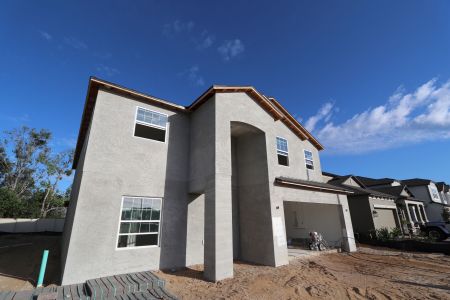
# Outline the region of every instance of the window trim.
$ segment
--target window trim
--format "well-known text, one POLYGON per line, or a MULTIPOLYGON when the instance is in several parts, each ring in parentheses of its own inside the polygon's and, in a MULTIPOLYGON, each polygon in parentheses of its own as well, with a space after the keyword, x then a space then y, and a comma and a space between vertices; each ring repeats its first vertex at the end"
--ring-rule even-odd
POLYGON ((135 115, 132 130, 133 134, 131 135, 135 138, 161 143, 165 144, 167 141, 168 136, 169 132, 169 121, 167 121, 166 126, 165 128, 161 126, 137 120, 137 116, 139 108, 159 114, 164 115, 168 118, 169 118, 168 114, 167 114, 147 108, 140 106, 136 106, 135 115), (136 128, 136 124, 139 124, 144 126, 153 127, 153 128, 165 130, 165 140, 163 141, 152 139, 140 137, 135 135, 136 128))
POLYGON ((314 161, 313 152, 307 149, 303 149, 305 165, 306 169, 309 170, 315 170, 314 161), (311 154, 312 159, 307 159, 306 155, 306 152, 312 153, 311 154), (310 164, 306 163, 309 161, 312 163, 310 164), (312 166, 312 169, 310 168, 308 168, 308 166, 312 166))
POLYGON ((285 167, 289 167, 290 165, 289 152, 289 147, 288 140, 285 138, 280 136, 276 136, 276 143, 275 147, 277 156, 277 165, 280 166, 285 167), (280 150, 278 149, 278 145, 277 140, 278 138, 286 141, 286 146, 288 150, 288 151, 280 150), (287 165, 283 165, 278 162, 278 155, 281 155, 287 157, 287 165))
MULTIPOLYGON (((161 232, 161 228, 163 217, 163 209, 164 197, 148 196, 138 196, 122 195, 120 199, 121 203, 119 212, 117 232, 115 242, 115 250, 117 251, 137 249, 154 248, 160 248, 161 232), (158 233, 147 233, 125 234, 120 234, 120 226, 122 222, 121 215, 122 217, 122 213, 124 198, 139 198, 156 199, 161 200, 161 205, 160 216, 159 221, 154 221, 152 220, 148 223, 154 222, 154 223, 158 222, 159 224, 158 229, 158 233), (130 247, 118 247, 119 236, 130 235, 137 235, 141 235, 158 234, 158 240, 157 245, 134 246, 130 247)), ((142 222, 142 220, 126 220, 123 222, 142 222)))

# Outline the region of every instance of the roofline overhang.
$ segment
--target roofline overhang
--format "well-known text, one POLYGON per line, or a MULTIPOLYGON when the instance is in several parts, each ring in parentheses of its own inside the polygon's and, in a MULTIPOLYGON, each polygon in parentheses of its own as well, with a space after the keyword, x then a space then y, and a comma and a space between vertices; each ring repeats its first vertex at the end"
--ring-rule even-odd
POLYGON ((337 189, 322 187, 294 182, 286 180, 280 179, 281 178, 276 178, 275 181, 276 183, 281 184, 294 186, 302 188, 306 188, 310 189, 317 190, 324 192, 329 192, 343 194, 353 194, 353 192, 345 190, 337 189))
POLYGON ((261 94, 253 86, 226 86, 214 85, 208 89, 191 104, 187 107, 180 105, 146 94, 94 77, 90 77, 81 121, 77 141, 72 168, 76 169, 81 152, 91 122, 93 111, 94 110, 97 96, 100 89, 122 95, 128 96, 143 102, 145 102, 171 110, 188 113, 192 112, 206 102, 210 97, 216 93, 227 93, 244 92, 255 101, 273 117, 275 121, 280 120, 298 136, 302 140, 309 140, 319 151, 324 149, 322 145, 294 118, 273 98, 268 98, 261 94))

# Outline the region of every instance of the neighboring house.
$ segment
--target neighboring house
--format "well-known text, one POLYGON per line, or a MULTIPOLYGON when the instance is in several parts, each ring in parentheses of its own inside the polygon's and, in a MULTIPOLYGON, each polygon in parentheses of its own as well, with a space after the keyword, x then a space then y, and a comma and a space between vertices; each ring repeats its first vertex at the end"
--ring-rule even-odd
POLYGON ((429 221, 434 222, 444 221, 443 214, 444 210, 450 213, 450 204, 446 200, 446 198, 442 198, 435 183, 431 180, 427 179, 420 179, 416 178, 414 179, 402 180, 402 183, 406 184, 411 191, 415 196, 415 197, 423 202, 425 206, 425 208, 429 221))
POLYGON ((397 186, 383 187, 379 187, 375 186, 370 188, 378 191, 395 196, 397 205, 398 212, 402 221, 402 229, 405 234, 407 233, 416 234, 420 232, 420 225, 422 225, 429 221, 425 210, 423 202, 415 198, 411 192, 406 185, 399 185, 397 186))
POLYGON ((439 182, 435 184, 437 188, 442 202, 447 205, 450 204, 450 186, 444 182, 439 182))
POLYGON ((348 196, 348 201, 354 232, 366 237, 372 234, 378 229, 385 228, 391 230, 395 228, 401 228, 401 223, 397 211, 397 207, 395 201, 395 197, 391 195, 367 188, 357 177, 351 175, 341 176, 324 172, 327 178, 334 176, 333 178, 329 179, 328 183, 339 187, 345 188, 353 193, 348 196))
POLYGON ((384 193, 389 194, 395 197, 399 215, 402 221, 402 229, 405 234, 407 233, 416 234, 420 232, 420 225, 428 221, 428 217, 422 199, 417 199, 415 196, 407 186, 399 180, 388 178, 375 179, 366 177, 358 176, 357 178, 364 184, 370 188, 370 189, 377 190, 384 193), (404 228, 406 224, 406 228, 404 228))
POLYGON ((179 105, 91 77, 89 85, 76 148, 73 167, 76 171, 63 237, 62 258, 62 284, 79 283, 91 278, 138 271, 181 267, 203 263, 205 279, 216 281, 233 276, 233 259, 271 266, 280 266, 288 263, 288 252, 286 238, 307 238, 310 231, 320 231, 327 240, 349 251, 356 250, 347 199, 349 191, 323 182, 319 153, 324 147, 291 116, 275 99, 264 96, 252 87, 228 86, 212 86, 189 106, 179 105))

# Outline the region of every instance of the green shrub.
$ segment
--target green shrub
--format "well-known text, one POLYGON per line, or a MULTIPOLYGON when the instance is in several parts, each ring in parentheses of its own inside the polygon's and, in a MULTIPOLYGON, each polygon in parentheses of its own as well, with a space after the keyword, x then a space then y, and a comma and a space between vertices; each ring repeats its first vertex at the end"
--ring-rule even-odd
POLYGON ((391 237, 390 233, 388 228, 384 227, 381 228, 376 230, 376 235, 377 239, 382 241, 389 240, 391 237))
POLYGON ((390 233, 391 237, 394 238, 402 236, 402 232, 400 228, 396 227, 392 229, 390 233))
POLYGON ((0 188, 0 218, 17 218, 21 216, 25 208, 24 205, 16 194, 12 191, 6 188, 0 188))

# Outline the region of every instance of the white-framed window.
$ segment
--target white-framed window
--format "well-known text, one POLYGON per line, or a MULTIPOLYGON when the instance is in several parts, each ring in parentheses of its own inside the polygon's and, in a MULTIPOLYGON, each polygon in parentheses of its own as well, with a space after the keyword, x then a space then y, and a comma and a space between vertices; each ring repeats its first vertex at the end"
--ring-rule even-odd
POLYGON ((166 138, 167 127, 168 115, 154 111, 140 107, 137 107, 135 122, 134 136, 142 138, 150 139, 162 142, 165 142, 166 138))
POLYGON ((160 222, 161 218, 162 198, 137 197, 125 196, 122 199, 121 211, 118 237, 117 248, 139 247, 146 246, 159 246, 160 222))
POLYGON ((440 198, 439 193, 436 187, 431 185, 429 186, 429 190, 432 200, 435 202, 440 202, 440 198))
POLYGON ((289 166, 288 147, 288 145, 287 140, 281 137, 276 137, 276 144, 277 150, 278 164, 280 165, 289 166))
POLYGON ((313 156, 312 152, 308 150, 304 150, 305 164, 307 169, 315 170, 314 169, 314 163, 313 156))

